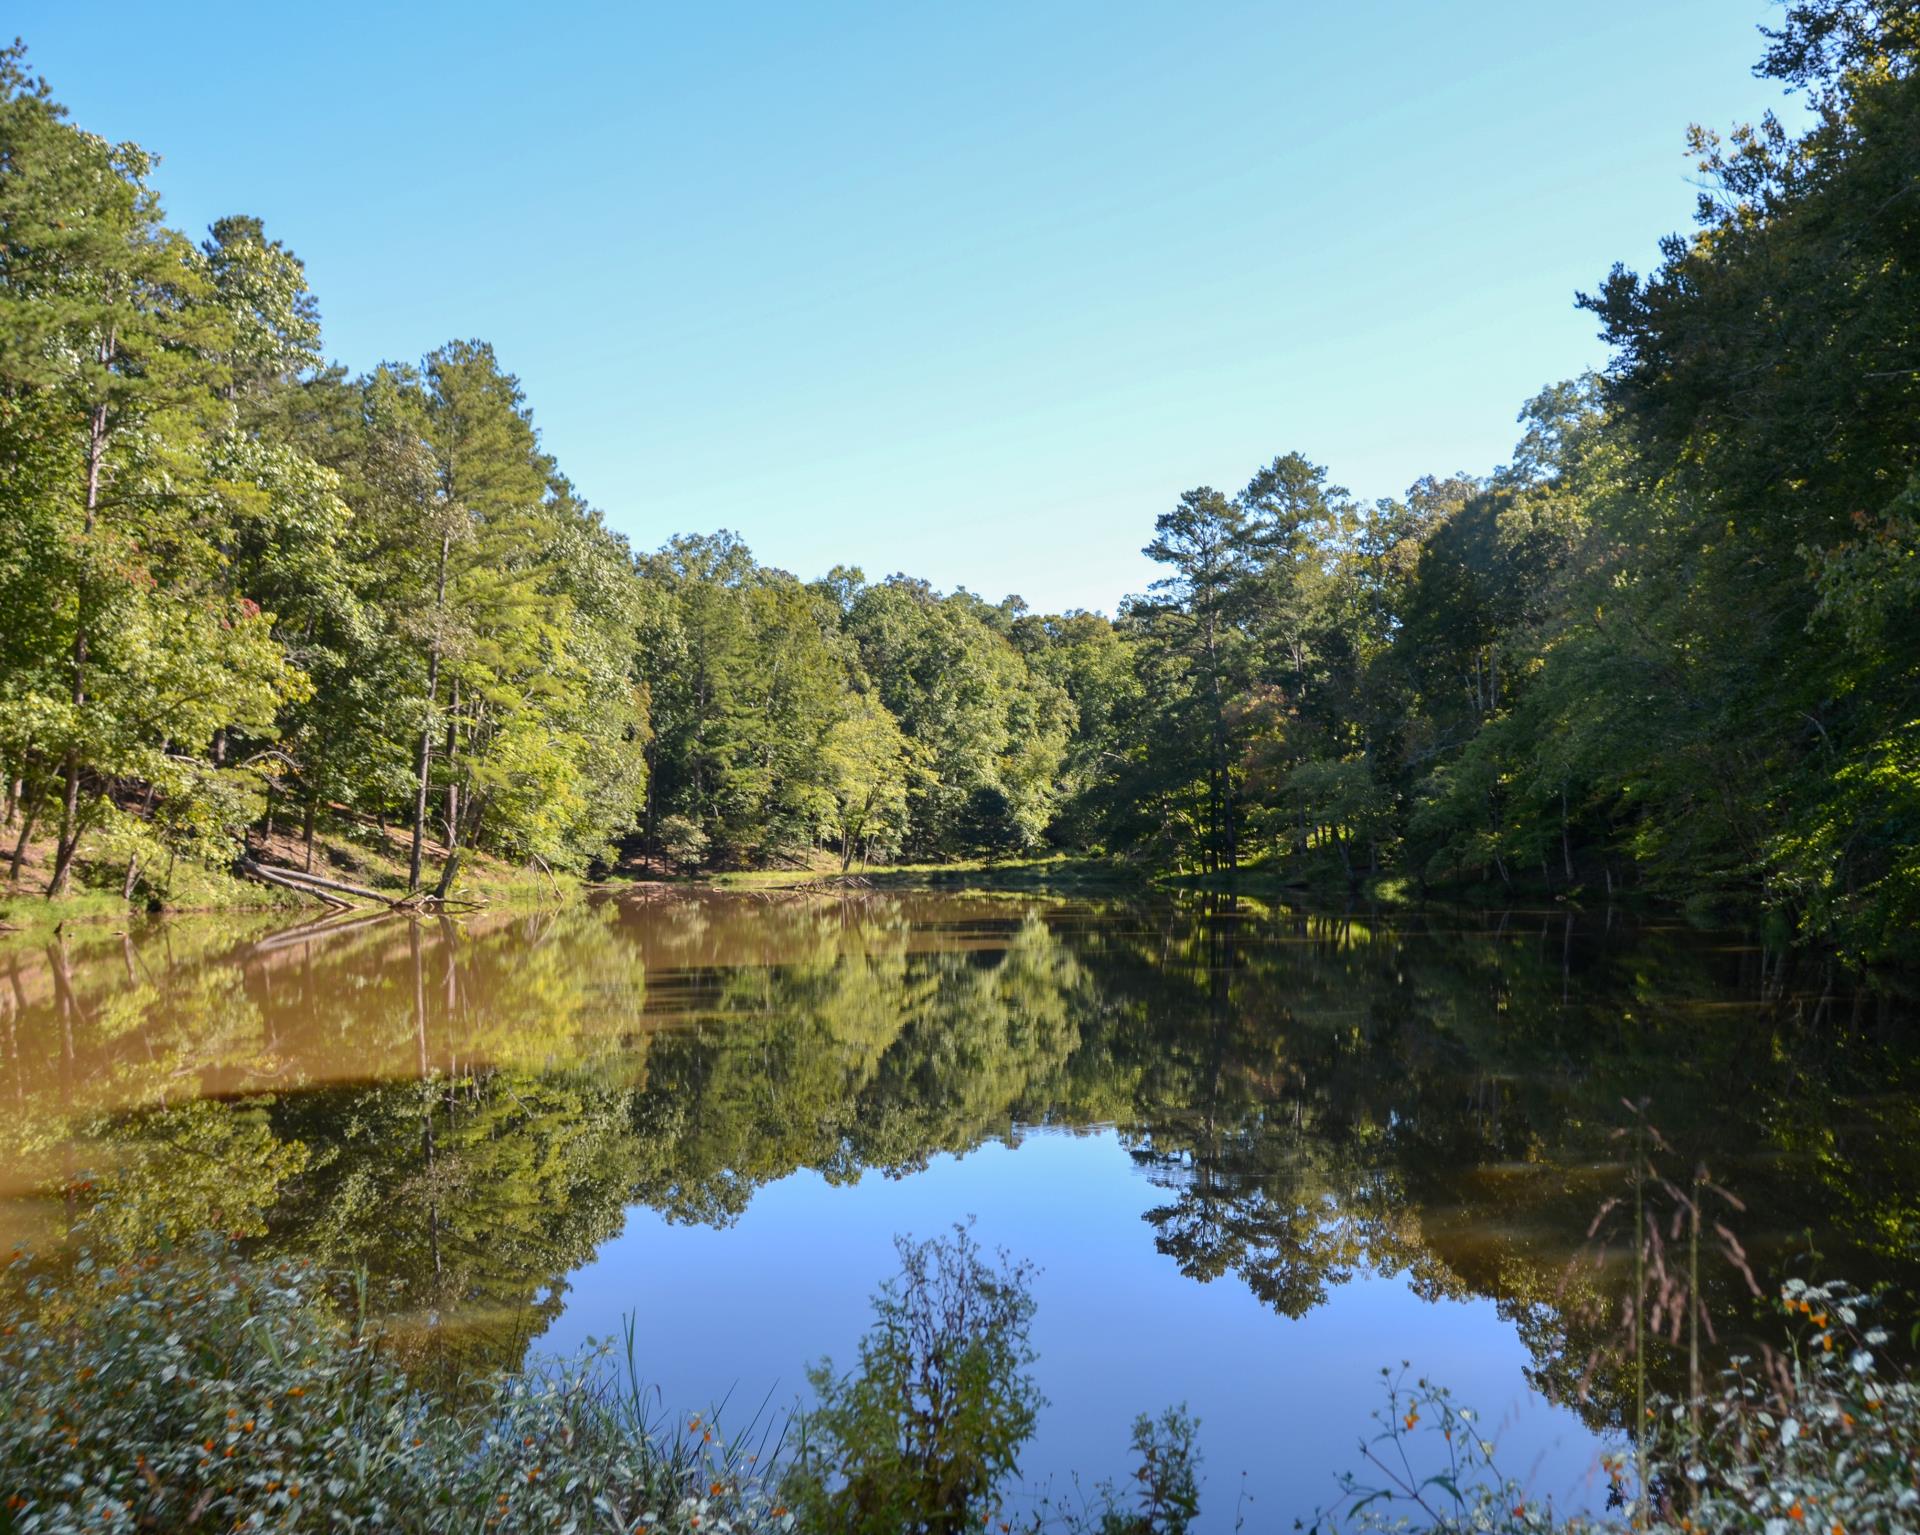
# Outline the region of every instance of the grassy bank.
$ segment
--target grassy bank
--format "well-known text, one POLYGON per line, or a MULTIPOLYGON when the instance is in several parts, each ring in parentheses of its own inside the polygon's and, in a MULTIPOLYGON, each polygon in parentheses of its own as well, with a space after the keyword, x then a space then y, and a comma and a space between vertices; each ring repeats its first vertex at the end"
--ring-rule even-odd
MULTIPOLYGON (((291 914, 323 911, 320 901, 188 858, 136 862, 131 882, 128 877, 129 853, 96 837, 82 840, 71 888, 53 900, 44 895, 53 850, 49 841, 29 842, 22 856, 20 877, 0 892, 0 928, 35 932, 69 924, 123 921, 133 915, 153 913, 287 910, 291 914)), ((269 866, 301 871, 365 888, 388 900, 398 899, 408 892, 409 844, 406 833, 349 820, 316 828, 312 842, 283 828, 249 836, 248 854, 269 866)), ((485 853, 464 853, 455 884, 456 894, 489 905, 539 905, 572 898, 585 887, 575 875, 510 863, 485 853)), ((423 878, 430 887, 436 880, 447 849, 430 840, 423 850, 423 878)))
POLYGON ((972 858, 932 862, 876 865, 856 863, 843 870, 837 859, 800 867, 719 872, 699 877, 697 882, 723 889, 793 889, 827 885, 906 887, 973 885, 1049 887, 1133 887, 1147 882, 1147 872, 1131 864, 1100 857, 1059 854, 1028 858, 972 858))

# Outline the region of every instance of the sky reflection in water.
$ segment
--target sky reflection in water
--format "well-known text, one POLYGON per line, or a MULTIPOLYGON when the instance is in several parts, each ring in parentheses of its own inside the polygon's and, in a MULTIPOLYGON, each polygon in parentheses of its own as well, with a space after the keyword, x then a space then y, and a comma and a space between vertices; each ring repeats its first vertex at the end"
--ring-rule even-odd
MULTIPOLYGON (((1263 1522, 1311 1511, 1356 1458, 1384 1365, 1407 1359, 1505 1427, 1503 1464, 1557 1503, 1587 1501, 1594 1439, 1619 1423, 1622 1383, 1609 1329, 1575 1303, 1617 1313, 1627 1270, 1613 1262, 1562 1285, 1597 1205, 1621 1186, 1623 1099, 1647 1096, 1681 1177, 1700 1157, 1749 1203, 1737 1225, 1763 1276, 1782 1278, 1817 1244, 1826 1275, 1913 1288, 1920 1200, 1920 1124, 1909 1011, 1890 994, 1851 991, 1821 964, 1618 912, 1315 914, 1262 905, 920 891, 846 899, 675 894, 433 925, 390 919, 288 934, 265 919, 195 920, 0 944, 0 1236, 44 1248, 79 1239, 111 1255, 218 1227, 260 1251, 364 1268, 416 1366, 444 1385, 640 1321, 643 1368, 675 1409, 699 1409, 731 1390, 734 1416, 793 1401, 814 1358, 850 1361, 897 1231, 927 1235, 972 1214, 982 1240, 1039 1263, 1038 1376, 1051 1404, 1025 1464, 1037 1479, 1121 1472, 1131 1417, 1184 1400, 1202 1419, 1212 1527, 1229 1527, 1241 1471, 1263 1522), (1567 1400, 1592 1369, 1589 1400, 1546 1409, 1534 1387, 1567 1400)), ((1769 1326, 1724 1264, 1703 1277, 1726 1341, 1769 1326)))

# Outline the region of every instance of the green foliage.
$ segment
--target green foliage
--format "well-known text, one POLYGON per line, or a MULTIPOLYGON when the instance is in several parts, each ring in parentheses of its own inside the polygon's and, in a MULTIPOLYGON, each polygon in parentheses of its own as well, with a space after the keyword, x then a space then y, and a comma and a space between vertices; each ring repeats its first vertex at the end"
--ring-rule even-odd
POLYGON ((1811 1286, 1799 1279, 1787 1283, 1779 1299, 1791 1323, 1799 1317, 1787 1354, 1734 1360, 1717 1391, 1659 1401, 1644 1437, 1644 1483, 1635 1483, 1633 1458, 1616 1452, 1602 1461, 1611 1485, 1610 1507, 1626 1516, 1560 1516, 1499 1469, 1496 1444, 1471 1409, 1458 1406, 1444 1387, 1382 1370, 1387 1403, 1373 1414, 1378 1431, 1361 1443, 1367 1472, 1345 1475, 1342 1501, 1315 1516, 1309 1530, 1475 1530, 1524 1535, 1530 1532, 1638 1530, 1680 1535, 1706 1530, 1778 1534, 1791 1530, 1896 1532, 1910 1529, 1920 1502, 1920 1394, 1910 1376, 1885 1371, 1880 1356, 1889 1335, 1870 1321, 1873 1302, 1840 1282, 1811 1286))
POLYGON ((987 1263, 965 1226, 957 1226, 952 1237, 918 1242, 896 1239, 902 1271, 874 1296, 875 1324, 862 1341, 858 1369, 842 1377, 824 1360, 808 1374, 818 1402, 802 1419, 786 1490, 807 1527, 866 1535, 985 1531, 994 1515, 996 1496, 1017 1469, 1019 1449, 1030 1434, 1042 1400, 1030 1376, 1031 1268, 1002 1256, 998 1268, 987 1263))
POLYGON ((1197 1442, 1199 1422, 1182 1408, 1168 1408, 1157 1420, 1143 1413, 1132 1424, 1131 1445, 1138 1462, 1131 1489, 1124 1492, 1109 1479, 1096 1485, 1093 1501, 1085 1508, 1062 1510, 1058 1526, 1069 1535, 1187 1535, 1199 1513, 1200 1455, 1197 1442))
POLYGON ((109 1267, 82 1256, 58 1285, 17 1258, 8 1279, 26 1290, 0 1340, 0 1480, 7 1486, 6 1527, 26 1535, 102 1530, 177 1529, 499 1531, 782 1531, 793 1526, 756 1477, 746 1446, 681 1434, 649 1417, 630 1369, 624 1388, 592 1357, 568 1369, 493 1378, 464 1403, 422 1392, 388 1356, 380 1334, 358 1328, 359 1296, 306 1265, 251 1265, 212 1243, 192 1255, 150 1256, 109 1267))
POLYGON ((1615 349, 1611 372, 1551 384, 1524 405, 1511 462, 1488 475, 1425 476, 1400 496, 1363 505, 1301 451, 1273 456, 1235 493, 1197 486, 1158 519, 1146 551, 1164 574, 1113 621, 838 567, 814 583, 760 565, 731 533, 676 538, 636 559, 545 451, 520 384, 483 340, 462 340, 356 379, 323 364, 316 301, 299 260, 249 215, 220 218, 198 245, 165 224, 145 152, 77 129, 13 47, 0 65, 0 751, 15 839, 54 838, 53 891, 70 885, 84 834, 110 863, 158 851, 218 863, 269 816, 407 825, 413 885, 465 847, 578 872, 635 860, 680 871, 1095 851, 1187 875, 1356 886, 1383 875, 1567 896, 1634 886, 1707 908, 1754 906, 1862 961, 1911 958, 1920 902, 1913 733, 1920 718, 1920 409, 1911 156, 1920 110, 1911 25, 1901 9, 1816 0, 1789 6, 1760 67, 1808 96, 1812 125, 1796 137, 1774 119, 1690 141, 1705 184, 1694 233, 1670 238, 1650 276, 1618 270, 1585 299, 1615 349))

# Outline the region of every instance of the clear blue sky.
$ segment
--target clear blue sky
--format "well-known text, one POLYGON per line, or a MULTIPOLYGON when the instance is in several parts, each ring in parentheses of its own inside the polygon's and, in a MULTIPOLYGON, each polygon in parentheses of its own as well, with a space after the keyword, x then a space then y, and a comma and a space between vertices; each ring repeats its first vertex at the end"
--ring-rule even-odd
POLYGON ((1153 574, 1138 552, 1156 515, 1193 484, 1236 488, 1273 453, 1299 447, 1366 497, 1398 492, 1421 472, 1492 468, 1511 448, 1515 409, 1538 386, 1603 360, 1591 321, 1570 303, 1618 258, 1643 268, 1693 206, 1683 129, 1752 118, 1781 97, 1750 75, 1768 0, 1373 0, 1255 5, 1076 0, 949 4, 173 5, 16 0, 7 19, 83 126, 155 149, 171 218, 196 233, 225 212, 254 212, 306 259, 334 355, 356 370, 467 335, 488 338, 524 383, 549 450, 616 527, 647 548, 675 532, 735 528, 762 558, 810 577, 841 561, 1054 608, 1111 606, 1153 574))

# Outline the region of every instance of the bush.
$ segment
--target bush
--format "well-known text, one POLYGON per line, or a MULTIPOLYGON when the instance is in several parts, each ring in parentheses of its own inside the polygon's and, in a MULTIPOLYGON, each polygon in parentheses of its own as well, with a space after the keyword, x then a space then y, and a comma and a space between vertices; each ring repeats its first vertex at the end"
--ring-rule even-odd
POLYGON ((1903 1535, 1920 1527, 1920 1392, 1910 1377, 1887 1378, 1875 1352, 1887 1342, 1885 1330, 1864 1323, 1872 1301, 1840 1283, 1811 1287, 1796 1278, 1783 1289, 1780 1301, 1795 1330, 1785 1351, 1734 1359, 1718 1393, 1658 1403, 1630 1452, 1611 1454, 1603 1462, 1612 1486, 1609 1507, 1625 1517, 1562 1518, 1502 1472, 1471 1411, 1456 1406, 1444 1388, 1384 1372, 1387 1402, 1374 1416, 1381 1428, 1360 1446, 1368 1472, 1345 1477, 1341 1501, 1315 1518, 1310 1529, 1473 1531, 1512 1535, 1581 1530, 1647 1531, 1652 1535, 1701 1535, 1751 1531, 1761 1535, 1903 1535))
POLYGON ((647 1419, 629 1360, 624 1390, 595 1356, 557 1373, 528 1372, 487 1382, 459 1407, 416 1389, 383 1354, 380 1336, 350 1326, 311 1268, 251 1265, 213 1244, 196 1254, 106 1268, 81 1257, 56 1285, 17 1258, 10 1276, 25 1294, 0 1339, 0 1529, 34 1532, 157 1530, 613 1532, 787 1531, 794 1521, 763 1489, 741 1444, 724 1442, 696 1419, 690 1433, 668 1432, 647 1419))
POLYGON ((807 1527, 863 1535, 951 1535, 988 1528, 998 1491, 1017 1469, 1018 1452, 1030 1434, 1042 1399, 1030 1374, 1031 1266, 1001 1256, 998 1269, 988 1264, 965 1226, 956 1226, 952 1236, 919 1243, 897 1237, 902 1273, 874 1296, 875 1323, 860 1345, 858 1370, 841 1377, 824 1360, 808 1374, 819 1404, 802 1418, 787 1488, 807 1527))

